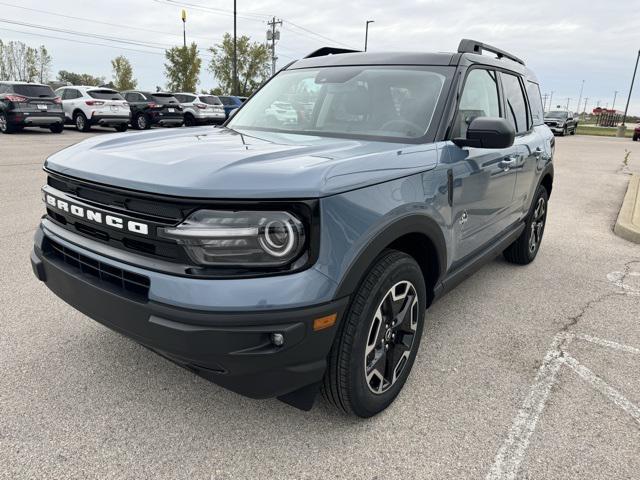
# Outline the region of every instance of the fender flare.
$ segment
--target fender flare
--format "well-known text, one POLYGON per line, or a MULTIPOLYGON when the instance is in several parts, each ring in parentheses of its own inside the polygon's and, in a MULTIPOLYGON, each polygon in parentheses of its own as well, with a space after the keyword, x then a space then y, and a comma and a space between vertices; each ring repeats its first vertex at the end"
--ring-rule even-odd
MULTIPOLYGON (((551 160, 542 170, 540 174, 536 184, 536 188, 534 191, 542 184, 542 182, 548 174, 551 178, 552 183, 553 183, 554 175, 554 166, 551 160)), ((548 192, 549 198, 551 194, 551 191, 548 192)))
POLYGON ((447 253, 445 237, 437 222, 430 217, 422 214, 410 214, 381 225, 372 235, 372 239, 362 248, 346 270, 339 284, 334 298, 340 298, 352 294, 358 287, 378 256, 392 243, 405 235, 417 233, 427 237, 435 249, 438 259, 438 278, 435 282, 435 286, 439 284, 447 268, 447 253))

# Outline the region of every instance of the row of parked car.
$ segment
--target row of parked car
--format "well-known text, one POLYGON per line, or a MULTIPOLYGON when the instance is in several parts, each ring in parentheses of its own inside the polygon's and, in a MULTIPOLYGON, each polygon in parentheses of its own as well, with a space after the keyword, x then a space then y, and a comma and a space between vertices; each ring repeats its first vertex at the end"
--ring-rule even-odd
POLYGON ((88 131, 93 126, 111 127, 120 132, 125 131, 130 127, 141 130, 148 129, 155 125, 160 126, 191 126, 207 124, 221 124, 227 119, 231 111, 239 107, 247 98, 232 96, 218 96, 185 92, 169 93, 163 92, 129 91, 119 92, 109 88, 90 86, 64 86, 54 91, 48 85, 20 82, 0 82, 0 132, 5 133, 12 133, 27 127, 36 127, 47 128, 56 133, 61 133, 65 124, 72 124, 80 131, 88 131))

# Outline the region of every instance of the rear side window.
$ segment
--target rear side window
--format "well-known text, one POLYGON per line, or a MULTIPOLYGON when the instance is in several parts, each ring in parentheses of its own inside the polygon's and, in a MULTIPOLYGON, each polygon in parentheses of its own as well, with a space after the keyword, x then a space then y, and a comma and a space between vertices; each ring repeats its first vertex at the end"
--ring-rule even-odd
POLYGON ((222 105, 222 103, 217 97, 213 96, 200 96, 199 99, 204 103, 210 105, 222 105))
POLYGON ((125 100, 118 92, 111 90, 91 90, 86 93, 91 97, 96 99, 107 100, 125 100))
POLYGON ((506 118, 514 127, 516 133, 521 133, 525 132, 529 129, 528 122, 527 108, 524 93, 519 78, 510 74, 501 74, 506 106, 506 118))
POLYGON ((53 90, 48 86, 44 85, 22 84, 15 84, 13 87, 15 93, 21 95, 28 97, 44 98, 45 97, 55 97, 53 90))
POLYGON ((483 69, 472 69, 467 76, 460 101, 453 130, 452 131, 452 137, 465 137, 469 125, 474 118, 479 117, 500 117, 500 112, 496 72, 483 69))
POLYGON ((532 125, 542 125, 544 122, 544 111, 540 92, 539 85, 531 81, 527 81, 527 91, 531 110, 532 120, 532 125))

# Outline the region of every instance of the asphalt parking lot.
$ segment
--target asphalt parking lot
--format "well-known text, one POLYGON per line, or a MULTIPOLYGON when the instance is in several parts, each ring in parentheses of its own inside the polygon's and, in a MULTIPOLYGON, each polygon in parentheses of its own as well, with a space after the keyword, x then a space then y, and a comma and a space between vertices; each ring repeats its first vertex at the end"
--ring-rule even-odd
POLYGON ((307 479, 548 478, 639 478, 640 461, 640 246, 615 237, 612 230, 629 179, 621 166, 627 149, 631 167, 640 170, 640 143, 618 138, 574 136, 557 139, 556 176, 542 249, 534 264, 521 268, 496 259, 429 309, 422 346, 409 381, 391 409, 367 421, 343 417, 320 400, 315 409, 304 414, 275 400, 253 401, 228 392, 199 378, 96 323, 64 304, 34 278, 29 263, 33 232, 43 211, 39 189, 45 178, 41 169, 45 156, 89 136, 67 129, 61 136, 39 131, 0 137, 0 245, 2 314, 0 324, 0 479, 66 478, 307 479))

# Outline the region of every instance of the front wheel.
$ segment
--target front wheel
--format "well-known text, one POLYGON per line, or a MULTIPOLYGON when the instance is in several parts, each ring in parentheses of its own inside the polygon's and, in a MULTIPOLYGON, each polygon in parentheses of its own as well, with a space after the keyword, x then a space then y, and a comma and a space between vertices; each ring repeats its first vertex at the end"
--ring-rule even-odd
POLYGON ((184 126, 189 127, 195 126, 196 125, 196 121, 194 116, 190 114, 186 114, 184 117, 184 126))
POLYGON ((640 139, 640 135, 636 134, 634 134, 633 139, 633 141, 638 141, 640 139))
POLYGON ((388 407, 400 392, 410 372, 419 347, 424 321, 426 305, 426 286, 420 267, 410 255, 394 250, 387 250, 380 256, 364 279, 342 321, 328 359, 328 363, 322 387, 323 396, 333 405, 347 413, 365 418, 373 416, 388 407))
POLYGON ((0 113, 0 131, 4 134, 9 134, 14 133, 15 129, 9 122, 6 114, 4 113, 0 113))
POLYGON ((138 113, 135 118, 133 124, 134 128, 141 130, 145 130, 150 128, 150 123, 147 117, 144 113, 138 113))
POLYGON ((74 121, 77 130, 82 132, 86 132, 90 130, 90 124, 83 112, 78 112, 75 114, 74 121))
POLYGON ((511 263, 523 265, 531 263, 536 257, 540 247, 546 223, 548 196, 547 189, 541 185, 537 189, 533 204, 527 217, 524 230, 515 242, 509 246, 503 253, 504 258, 511 263))

